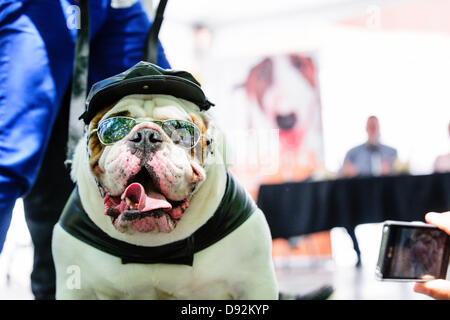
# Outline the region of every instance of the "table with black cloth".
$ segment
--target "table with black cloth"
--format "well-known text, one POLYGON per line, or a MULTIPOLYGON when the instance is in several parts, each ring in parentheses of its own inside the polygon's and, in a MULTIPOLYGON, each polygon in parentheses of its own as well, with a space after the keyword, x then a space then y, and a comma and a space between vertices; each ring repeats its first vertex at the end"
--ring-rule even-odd
POLYGON ((405 175, 374 177, 361 177, 319 181, 290 182, 281 184, 263 185, 259 188, 257 203, 260 209, 264 212, 272 234, 272 238, 287 238, 331 229, 335 227, 345 227, 352 238, 358 257, 358 264, 360 264, 360 252, 353 229, 358 225, 368 223, 378 223, 387 220, 414 221, 424 221, 424 215, 429 211, 441 212, 450 210, 450 173, 437 173, 428 175, 405 175))

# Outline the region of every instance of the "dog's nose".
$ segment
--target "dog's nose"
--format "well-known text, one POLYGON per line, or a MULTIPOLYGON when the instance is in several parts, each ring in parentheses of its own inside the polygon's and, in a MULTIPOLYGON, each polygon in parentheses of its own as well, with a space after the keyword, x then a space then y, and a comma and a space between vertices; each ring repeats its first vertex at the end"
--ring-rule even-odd
POLYGON ((135 149, 144 150, 148 149, 149 150, 153 150, 157 148, 164 141, 158 131, 148 128, 142 128, 134 133, 132 137, 130 138, 130 142, 135 149))

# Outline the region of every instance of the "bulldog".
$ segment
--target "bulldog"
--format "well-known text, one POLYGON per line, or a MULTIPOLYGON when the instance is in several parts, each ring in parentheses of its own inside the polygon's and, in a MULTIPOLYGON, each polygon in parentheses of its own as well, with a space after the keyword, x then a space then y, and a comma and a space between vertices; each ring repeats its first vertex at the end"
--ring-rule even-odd
POLYGON ((277 299, 278 291, 271 254, 271 235, 263 213, 228 171, 224 157, 225 139, 205 110, 211 105, 203 95, 199 84, 187 73, 161 69, 153 64, 141 62, 124 73, 93 86, 87 100, 87 110, 83 116, 87 130, 77 146, 73 160, 71 175, 77 186, 68 201, 59 222, 54 226, 52 247, 56 270, 56 299, 277 299))

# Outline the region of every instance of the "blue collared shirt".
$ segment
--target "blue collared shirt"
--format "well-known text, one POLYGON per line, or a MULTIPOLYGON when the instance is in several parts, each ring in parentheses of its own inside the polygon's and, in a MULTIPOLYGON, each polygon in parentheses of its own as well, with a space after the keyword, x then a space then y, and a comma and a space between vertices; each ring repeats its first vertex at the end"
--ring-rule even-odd
POLYGON ((366 176, 371 175, 378 175, 381 173, 381 169, 382 163, 386 163, 390 165, 391 169, 394 162, 397 157, 397 150, 393 148, 386 145, 380 144, 376 146, 372 146, 367 143, 364 143, 349 150, 346 155, 344 161, 348 161, 352 163, 358 170, 360 175, 366 176))

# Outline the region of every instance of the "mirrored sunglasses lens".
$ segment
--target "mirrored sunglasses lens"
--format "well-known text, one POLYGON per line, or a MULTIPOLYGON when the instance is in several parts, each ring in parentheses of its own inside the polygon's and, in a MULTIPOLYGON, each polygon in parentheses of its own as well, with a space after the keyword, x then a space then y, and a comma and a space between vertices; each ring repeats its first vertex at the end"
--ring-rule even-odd
POLYGON ((162 127, 165 132, 172 140, 175 144, 180 145, 186 148, 191 148, 195 146, 200 139, 201 133, 198 127, 192 123, 187 121, 179 120, 168 120, 163 123, 162 127))
POLYGON ((136 121, 134 119, 119 117, 115 117, 102 121, 99 126, 98 131, 98 135, 101 142, 105 144, 109 144, 114 143, 124 138, 132 129, 136 125, 136 121))

